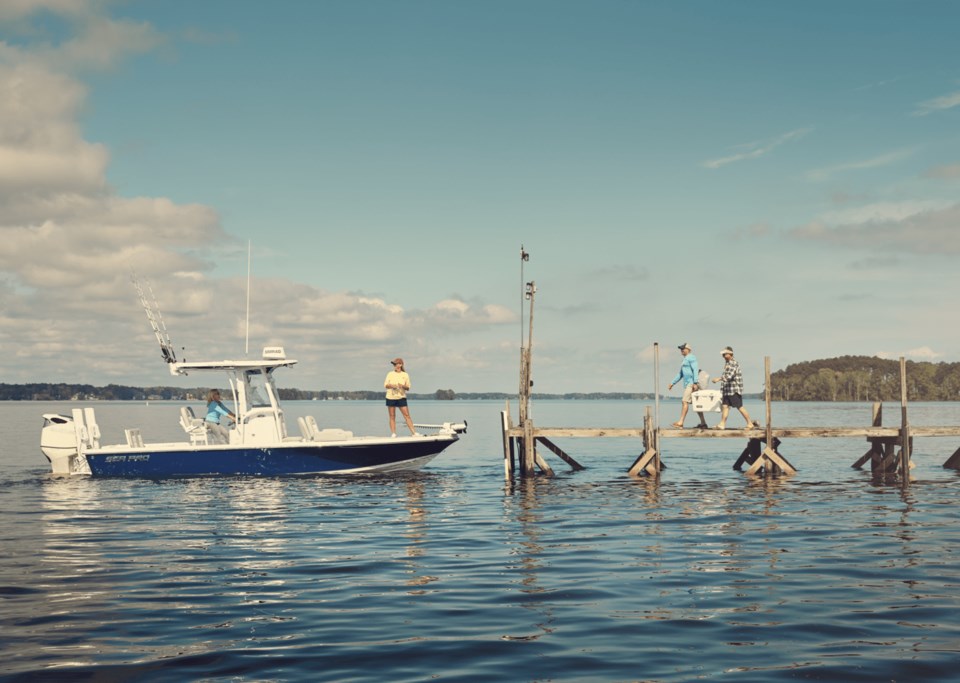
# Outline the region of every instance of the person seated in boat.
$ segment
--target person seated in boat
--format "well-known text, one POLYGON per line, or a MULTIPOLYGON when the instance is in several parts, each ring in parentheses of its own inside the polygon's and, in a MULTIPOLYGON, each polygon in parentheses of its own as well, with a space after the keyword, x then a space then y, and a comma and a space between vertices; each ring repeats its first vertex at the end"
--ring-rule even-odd
POLYGON ((220 423, 222 417, 227 417, 236 422, 236 415, 230 411, 222 404, 219 390, 213 389, 208 392, 207 399, 207 413, 205 417, 205 422, 208 432, 212 433, 220 443, 229 443, 229 430, 220 423))

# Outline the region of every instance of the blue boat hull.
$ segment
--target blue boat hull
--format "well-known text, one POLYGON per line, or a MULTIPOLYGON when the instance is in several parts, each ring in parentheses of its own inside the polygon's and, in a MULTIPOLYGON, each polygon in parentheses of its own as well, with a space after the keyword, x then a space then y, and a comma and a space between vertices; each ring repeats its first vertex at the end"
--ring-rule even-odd
POLYGON ((92 475, 112 477, 139 477, 150 478, 176 476, 230 475, 260 475, 265 476, 388 471, 419 468, 456 441, 456 437, 439 439, 427 438, 375 444, 356 443, 313 445, 289 445, 256 448, 252 447, 210 449, 196 448, 179 450, 142 448, 128 451, 86 452, 86 458, 92 475))

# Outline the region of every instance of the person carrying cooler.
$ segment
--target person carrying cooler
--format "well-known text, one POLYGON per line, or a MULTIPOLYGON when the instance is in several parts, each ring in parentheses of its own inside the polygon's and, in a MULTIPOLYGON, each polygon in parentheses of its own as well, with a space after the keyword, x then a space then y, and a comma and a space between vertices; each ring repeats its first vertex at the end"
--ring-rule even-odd
MULTIPOLYGON (((693 392, 701 389, 698 383, 699 369, 698 362, 688 343, 684 343, 678 346, 683 358, 682 363, 677 375, 668 386, 668 390, 681 381, 683 382, 684 392, 681 401, 682 405, 680 419, 671 426, 678 428, 683 428, 683 424, 691 403, 693 392)), ((700 420, 698 428, 707 428, 704 412, 698 411, 700 420)))

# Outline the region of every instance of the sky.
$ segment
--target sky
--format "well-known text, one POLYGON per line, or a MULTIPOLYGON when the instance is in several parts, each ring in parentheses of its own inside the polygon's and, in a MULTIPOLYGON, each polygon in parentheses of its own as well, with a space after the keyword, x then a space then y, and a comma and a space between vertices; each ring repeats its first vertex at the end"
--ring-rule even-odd
POLYGON ((847 355, 960 362, 960 331, 954 295, 960 254, 960 2, 936 1, 590 0, 255 0, 4 0, 0 5, 0 382, 172 385, 196 380, 170 378, 130 278, 150 285, 178 356, 191 360, 256 357, 264 345, 282 345, 298 365, 277 375, 280 385, 312 390, 379 389, 393 357, 403 356, 415 392, 514 392, 531 309, 523 284, 534 281, 532 367, 536 392, 646 392, 666 387, 682 360, 676 346, 687 341, 708 373, 720 374, 722 347, 731 345, 744 369, 746 392, 761 391, 765 357, 774 371, 796 362, 847 355))

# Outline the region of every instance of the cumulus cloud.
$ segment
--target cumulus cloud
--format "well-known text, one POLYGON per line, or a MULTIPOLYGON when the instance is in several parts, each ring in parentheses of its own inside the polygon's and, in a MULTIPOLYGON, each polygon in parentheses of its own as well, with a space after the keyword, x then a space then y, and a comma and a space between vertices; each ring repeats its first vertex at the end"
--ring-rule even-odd
POLYGON ((32 37, 28 48, 22 48, 6 43, 0 44, 0 62, 31 62, 53 70, 71 72, 86 69, 98 69, 111 68, 128 56, 149 52, 164 42, 163 36, 147 23, 112 19, 103 13, 105 3, 101 0, 6 0, 0 7, 0 21, 32 37), (31 19, 46 13, 56 15, 69 25, 70 36, 59 41, 38 26, 29 25, 31 19))
MULTIPOLYGON (((0 204, 5 208, 0 215, 0 271, 9 284, 2 303, 17 314, 7 329, 45 350, 55 351, 58 346, 49 339, 75 344, 90 341, 91 315, 100 324, 131 299, 127 275, 133 266, 152 273, 209 270, 210 264, 195 251, 228 239, 215 212, 201 205, 178 205, 166 198, 124 198, 116 195, 105 180, 110 155, 104 146, 84 140, 78 121, 88 90, 75 78, 53 69, 52 55, 66 46, 44 43, 35 50, 5 46, 0 53, 0 204), (30 318, 39 314, 40 324, 30 318)), ((23 18, 38 9, 63 12, 69 18, 97 24, 89 3, 21 2, 5 5, 0 19, 23 18)), ((104 56, 118 53, 110 40, 100 40, 104 56)))
POLYGON ((812 128, 802 128, 785 133, 774 138, 751 142, 735 147, 735 152, 730 155, 702 162, 700 166, 710 169, 715 169, 736 162, 762 157, 787 142, 800 139, 812 130, 812 128))
POLYGON ((807 224, 790 230, 787 234, 793 238, 816 241, 847 247, 882 250, 891 249, 906 253, 927 254, 960 253, 960 232, 956 228, 960 221, 960 203, 912 201, 897 203, 878 203, 825 214, 807 224))
MULTIPOLYGON (((109 157, 103 146, 86 142, 82 139, 77 121, 78 113, 86 94, 85 88, 72 79, 33 64, 4 65, 0 63, 0 118, 3 122, 0 132, 0 200, 15 211, 23 209, 18 204, 61 196, 65 193, 93 193, 105 190, 105 172, 109 157)), ((3 219, 9 220, 10 212, 5 210, 3 219)))
POLYGON ((20 20, 41 11, 48 11, 61 16, 82 16, 94 10, 95 5, 102 4, 102 0, 95 2, 91 0, 5 0, 0 6, 0 21, 20 20))
POLYGON ((262 345, 283 344, 314 369, 300 386, 318 388, 332 381, 344 388, 359 388, 355 367, 374 358, 433 349, 438 333, 463 339, 516 321, 515 313, 497 305, 452 296, 426 308, 407 310, 376 295, 328 291, 285 279, 253 278, 250 324, 247 328, 245 278, 217 278, 216 265, 224 259, 240 260, 238 241, 223 227, 216 211, 201 204, 180 204, 162 196, 122 197, 106 181, 110 157, 107 147, 85 140, 78 122, 88 94, 76 71, 109 68, 128 55, 155 48, 165 40, 150 26, 114 20, 102 15, 104 3, 92 0, 8 0, 0 4, 0 22, 28 37, 18 46, 0 42, 0 269, 0 350, 6 358, 5 382, 65 381, 149 383, 143 368, 153 369, 162 382, 166 376, 153 336, 130 281, 131 271, 151 287, 179 355, 191 359, 241 356, 248 335, 252 354, 262 345), (71 35, 57 42, 28 25, 38 11, 53 12, 73 28, 71 35))
POLYGON ((506 324, 516 322, 517 314, 503 306, 495 304, 471 304, 459 299, 447 299, 439 302, 430 308, 420 312, 416 312, 411 315, 411 324, 434 329, 447 329, 462 330, 466 327, 506 324))

